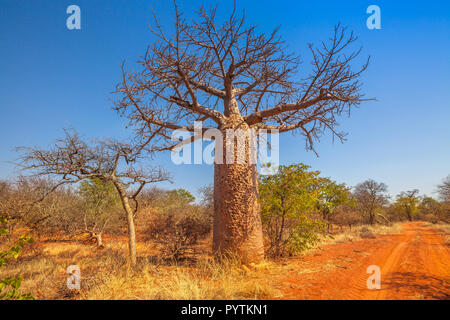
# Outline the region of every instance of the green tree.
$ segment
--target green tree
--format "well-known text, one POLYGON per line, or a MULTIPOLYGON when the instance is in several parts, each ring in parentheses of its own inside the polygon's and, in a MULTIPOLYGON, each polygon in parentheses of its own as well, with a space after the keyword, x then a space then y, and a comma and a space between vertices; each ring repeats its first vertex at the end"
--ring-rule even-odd
POLYGON ((445 210, 445 203, 441 203, 433 198, 428 196, 424 196, 418 206, 418 210, 417 215, 420 219, 432 222, 438 222, 439 219, 444 220, 443 214, 445 210))
POLYGON ((184 189, 180 188, 178 189, 172 190, 168 192, 168 198, 174 200, 181 202, 181 203, 190 204, 195 201, 195 197, 188 191, 184 189))
POLYGON ((261 208, 263 225, 270 243, 268 253, 272 256, 277 257, 289 254, 291 255, 314 244, 318 239, 318 234, 323 232, 323 223, 312 216, 316 209, 316 205, 321 195, 321 191, 319 187, 319 171, 309 171, 310 167, 304 164, 297 164, 288 166, 280 166, 277 174, 269 176, 260 176, 260 191, 261 208))
POLYGON ((340 184, 328 178, 319 178, 318 185, 318 190, 320 191, 320 195, 316 204, 316 206, 320 213, 324 221, 326 221, 328 231, 330 231, 330 227, 335 213, 335 209, 340 206, 345 205, 353 205, 354 203, 351 197, 350 189, 344 184, 340 184))
POLYGON ((84 207, 84 223, 85 231, 90 233, 91 237, 95 238, 98 246, 102 246, 102 235, 109 222, 113 219, 118 219, 120 207, 120 199, 112 182, 101 179, 96 177, 81 181, 78 192, 83 199, 84 207))
POLYGON ((176 189, 167 191, 163 191, 163 195, 156 201, 157 205, 161 211, 167 212, 170 211, 179 211, 191 206, 195 200, 195 197, 188 191, 184 189, 180 188, 176 189))
POLYGON ((418 211, 418 206, 420 202, 420 200, 418 196, 419 190, 416 189, 408 191, 402 192, 397 196, 397 199, 394 205, 395 209, 402 214, 406 215, 409 221, 413 221, 413 217, 418 211))

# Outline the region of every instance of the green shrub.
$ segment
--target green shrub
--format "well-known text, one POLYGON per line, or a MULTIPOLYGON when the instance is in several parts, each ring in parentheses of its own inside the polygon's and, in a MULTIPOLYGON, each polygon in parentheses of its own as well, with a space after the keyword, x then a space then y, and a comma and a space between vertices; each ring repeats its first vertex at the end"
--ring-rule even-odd
MULTIPOLYGON (((21 275, 11 276, 13 277, 0 278, 0 300, 30 300, 34 299, 30 293, 23 294, 19 291, 22 280, 21 275)), ((30 237, 21 236, 17 242, 11 247, 5 251, 0 251, 0 268, 7 264, 10 259, 17 259, 22 249, 26 243, 30 243, 34 240, 30 237)), ((2 228, 0 231, 0 236, 4 236, 8 233, 7 229, 2 228)), ((1 223, 6 225, 6 218, 1 223)))
POLYGON ((298 165, 280 166, 277 174, 268 176, 261 176, 260 181, 260 193, 262 220, 265 232, 265 236, 269 243, 269 247, 266 252, 268 256, 277 257, 292 255, 312 246, 319 240, 320 235, 324 233, 324 222, 320 220, 316 213, 316 206, 322 194, 320 187, 319 171, 309 171, 310 167, 303 164, 298 165))

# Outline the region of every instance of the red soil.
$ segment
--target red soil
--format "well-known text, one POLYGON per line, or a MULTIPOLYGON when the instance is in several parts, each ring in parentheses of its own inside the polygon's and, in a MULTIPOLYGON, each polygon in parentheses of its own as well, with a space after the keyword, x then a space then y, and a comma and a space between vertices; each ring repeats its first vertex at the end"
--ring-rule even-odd
POLYGON ((421 222, 404 223, 401 234, 379 236, 374 239, 366 239, 348 243, 331 245, 307 255, 290 263, 298 263, 306 270, 300 274, 291 274, 282 281, 284 297, 281 299, 410 299, 450 299, 450 247, 445 242, 445 234, 434 228, 426 226, 421 222), (368 289, 366 283, 369 276, 366 272, 369 265, 378 265, 381 270, 381 290, 368 289))

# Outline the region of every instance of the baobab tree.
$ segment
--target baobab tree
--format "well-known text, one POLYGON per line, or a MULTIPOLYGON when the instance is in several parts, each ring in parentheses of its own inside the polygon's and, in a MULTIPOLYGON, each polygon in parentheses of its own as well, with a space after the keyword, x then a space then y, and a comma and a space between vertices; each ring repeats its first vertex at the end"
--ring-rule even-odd
MULTIPOLYGON (((31 172, 37 176, 49 176, 58 179, 53 190, 63 185, 77 183, 84 180, 97 178, 113 184, 119 196, 127 220, 129 244, 129 254, 131 265, 136 265, 135 215, 138 210, 138 204, 137 197, 146 184, 168 180, 169 176, 166 172, 159 168, 148 167, 146 170, 135 167, 136 162, 141 156, 146 143, 136 145, 112 140, 98 141, 91 143, 86 142, 74 131, 65 130, 65 138, 56 141, 53 148, 47 149, 22 147, 17 149, 21 152, 19 166, 25 170, 31 172)), ((155 136, 149 136, 146 142, 150 141, 155 136)))
MULTIPOLYGON (((301 62, 298 56, 290 52, 276 30, 269 34, 259 32, 255 26, 246 26, 244 17, 237 14, 235 9, 222 24, 216 24, 216 9, 199 9, 197 21, 187 22, 175 4, 175 29, 173 34, 167 35, 156 19, 152 31, 157 38, 138 62, 138 71, 128 71, 122 66, 122 80, 116 88, 115 109, 122 115, 128 117, 137 134, 143 138, 157 131, 159 139, 155 140, 154 149, 169 150, 175 148, 180 141, 170 139, 175 130, 195 131, 195 121, 202 121, 202 130, 216 129, 223 134, 215 136, 213 252, 218 256, 227 253, 234 253, 244 262, 260 262, 264 257, 263 240, 257 182, 257 168, 250 158, 247 145, 243 150, 235 152, 234 157, 243 156, 241 163, 225 163, 226 153, 231 143, 226 134, 227 130, 240 131, 236 135, 238 139, 250 131, 273 130, 272 132, 298 132, 305 137, 306 147, 312 150, 314 142, 327 131, 339 139, 344 140, 344 134, 336 130, 337 118, 362 102, 360 75, 367 67, 368 59, 356 71, 351 68, 360 53, 360 49, 352 49, 356 36, 337 24, 329 42, 322 42, 320 46, 308 45, 312 58, 311 71, 303 76, 297 75, 301 62)), ((182 143, 195 141, 195 137, 182 143)))
POLYGON ((375 224, 378 216, 384 217, 383 219, 387 220, 380 212, 383 206, 387 203, 388 199, 387 190, 387 185, 383 183, 379 183, 371 179, 365 181, 356 185, 353 194, 358 203, 358 205, 363 214, 368 217, 368 221, 371 225, 375 224))

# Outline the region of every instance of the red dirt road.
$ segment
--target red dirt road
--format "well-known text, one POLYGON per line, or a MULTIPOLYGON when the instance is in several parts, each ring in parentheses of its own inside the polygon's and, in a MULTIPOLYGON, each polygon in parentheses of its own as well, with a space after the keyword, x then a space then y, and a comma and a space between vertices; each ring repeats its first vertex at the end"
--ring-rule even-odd
POLYGON ((450 246, 445 244, 445 234, 437 229, 430 227, 418 222, 404 224, 401 234, 395 235, 381 235, 374 239, 367 239, 343 244, 331 245, 299 259, 295 263, 301 264, 305 271, 298 274, 294 274, 283 280, 287 285, 282 288, 284 295, 282 299, 409 299, 450 299, 450 246), (369 276, 366 272, 369 265, 378 265, 381 270, 381 290, 368 290, 366 283, 369 276))

